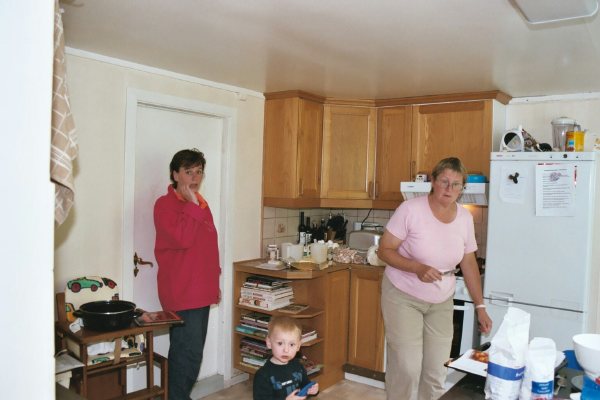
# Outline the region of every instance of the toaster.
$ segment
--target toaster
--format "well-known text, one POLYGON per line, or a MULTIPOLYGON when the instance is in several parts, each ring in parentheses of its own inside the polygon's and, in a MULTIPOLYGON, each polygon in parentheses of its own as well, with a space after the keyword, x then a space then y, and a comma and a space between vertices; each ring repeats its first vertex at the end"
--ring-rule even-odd
POLYGON ((370 247, 374 245, 378 245, 381 237, 381 233, 376 231, 358 230, 360 231, 353 231, 348 234, 347 244, 350 248, 366 252, 370 247))

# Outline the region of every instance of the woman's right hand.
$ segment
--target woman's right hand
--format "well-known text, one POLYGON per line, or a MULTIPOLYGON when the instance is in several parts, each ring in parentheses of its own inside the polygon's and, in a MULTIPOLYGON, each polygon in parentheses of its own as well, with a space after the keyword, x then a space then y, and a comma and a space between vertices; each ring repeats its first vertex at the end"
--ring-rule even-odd
POLYGON ((189 186, 183 185, 178 185, 176 189, 177 191, 186 201, 191 202, 198 205, 199 204, 198 200, 195 195, 195 193, 189 186))
POLYGON ((439 281, 442 279, 442 274, 438 269, 422 264, 420 264, 415 273, 420 280, 425 283, 431 283, 439 281))

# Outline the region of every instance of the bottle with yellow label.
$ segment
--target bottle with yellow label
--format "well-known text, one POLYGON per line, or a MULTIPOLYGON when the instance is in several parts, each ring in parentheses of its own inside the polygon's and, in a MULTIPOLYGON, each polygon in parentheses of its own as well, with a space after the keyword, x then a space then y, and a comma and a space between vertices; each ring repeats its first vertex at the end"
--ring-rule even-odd
POLYGON ((581 130, 581 129, 577 124, 574 130, 566 133, 566 143, 565 150, 569 152, 575 151, 576 152, 584 151, 584 144, 585 132, 581 130))

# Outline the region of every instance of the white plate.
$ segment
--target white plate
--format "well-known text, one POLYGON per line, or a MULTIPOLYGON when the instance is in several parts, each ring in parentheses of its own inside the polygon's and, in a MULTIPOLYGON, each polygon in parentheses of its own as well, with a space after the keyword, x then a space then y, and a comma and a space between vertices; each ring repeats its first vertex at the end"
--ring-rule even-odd
POLYGON ((570 399, 575 400, 580 400, 581 398, 581 393, 571 393, 570 395, 570 399))

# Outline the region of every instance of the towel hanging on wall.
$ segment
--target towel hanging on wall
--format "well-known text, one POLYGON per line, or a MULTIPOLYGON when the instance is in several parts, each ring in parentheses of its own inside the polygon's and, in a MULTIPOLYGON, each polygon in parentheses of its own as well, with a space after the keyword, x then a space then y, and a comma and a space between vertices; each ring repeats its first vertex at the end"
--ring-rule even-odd
POLYGON ((53 69, 53 88, 52 111, 51 138, 50 177, 55 184, 55 222, 59 225, 65 221, 74 202, 73 165, 73 160, 77 157, 78 151, 76 140, 75 126, 71 110, 66 82, 66 73, 63 24, 58 0, 55 0, 54 52, 53 69))

